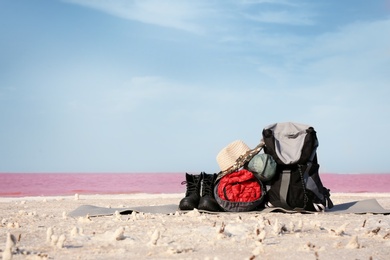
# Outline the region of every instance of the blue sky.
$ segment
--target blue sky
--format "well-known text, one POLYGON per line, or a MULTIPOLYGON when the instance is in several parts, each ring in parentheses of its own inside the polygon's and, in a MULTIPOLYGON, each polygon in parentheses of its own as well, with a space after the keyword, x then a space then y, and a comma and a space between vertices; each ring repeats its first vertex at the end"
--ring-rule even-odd
POLYGON ((320 143, 318 155, 322 173, 389 173, 390 109, 390 1, 337 0, 212 0, 146 0, 140 1, 110 0, 2 0, 0 4, 0 159, 0 172, 218 172, 216 155, 224 146, 239 138, 252 148, 260 142, 262 129, 272 123, 290 121, 311 125, 316 129, 320 143))

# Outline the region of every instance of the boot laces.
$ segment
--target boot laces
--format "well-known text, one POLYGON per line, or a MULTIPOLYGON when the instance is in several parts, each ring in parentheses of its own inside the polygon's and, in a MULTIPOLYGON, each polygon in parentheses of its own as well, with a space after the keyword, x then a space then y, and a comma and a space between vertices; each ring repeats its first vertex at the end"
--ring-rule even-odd
POLYGON ((182 184, 181 185, 187 184, 186 185, 186 192, 187 194, 192 193, 196 193, 197 191, 197 186, 195 182, 190 182, 184 181, 180 183, 182 184))
POLYGON ((203 182, 202 191, 203 196, 206 195, 210 195, 210 197, 213 193, 213 179, 209 179, 205 180, 204 178, 203 182))

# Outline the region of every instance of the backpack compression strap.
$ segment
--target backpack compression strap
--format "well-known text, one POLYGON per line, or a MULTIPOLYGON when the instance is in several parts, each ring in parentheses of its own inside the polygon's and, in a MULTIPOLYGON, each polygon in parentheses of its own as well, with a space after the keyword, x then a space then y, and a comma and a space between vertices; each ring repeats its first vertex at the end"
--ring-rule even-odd
POLYGON ((281 203, 283 208, 289 209, 293 209, 288 205, 287 200, 287 196, 290 182, 291 174, 291 170, 283 170, 281 176, 282 174, 282 178, 280 186, 279 194, 281 203))
MULTIPOLYGON (((288 204, 287 199, 288 192, 290 184, 291 175, 292 173, 290 169, 284 169, 281 174, 281 179, 279 193, 279 198, 280 198, 279 202, 281 207, 285 209, 291 210, 295 210, 298 212, 305 210, 307 203, 306 190, 304 192, 304 204, 303 208, 293 208, 288 204)), ((324 194, 321 194, 317 186, 312 178, 308 176, 309 171, 312 165, 311 163, 308 163, 305 173, 300 173, 302 181, 304 186, 303 189, 308 189, 314 192, 315 191, 316 195, 320 195, 320 198, 325 198, 324 194), (307 186, 305 188, 305 182, 307 186)), ((313 207, 317 212, 324 211, 325 207, 321 204, 313 203, 313 207)), ((274 207, 269 201, 267 205, 269 207, 274 207)), ((328 202, 328 198, 327 199, 328 202)))

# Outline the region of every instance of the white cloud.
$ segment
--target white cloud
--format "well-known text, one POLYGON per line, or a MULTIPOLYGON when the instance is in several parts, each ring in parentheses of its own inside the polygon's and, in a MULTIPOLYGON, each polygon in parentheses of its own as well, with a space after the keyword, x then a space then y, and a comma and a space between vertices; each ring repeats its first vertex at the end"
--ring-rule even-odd
POLYGON ((241 4, 247 4, 251 5, 258 4, 270 4, 283 5, 292 6, 297 5, 290 0, 239 0, 238 2, 241 4))
POLYGON ((159 26, 176 29, 198 34, 202 34, 208 32, 220 33, 224 34, 223 38, 230 38, 226 34, 232 33, 235 29, 238 23, 242 23, 242 16, 253 22, 289 25, 311 25, 315 24, 312 12, 305 12, 302 3, 280 0, 259 0, 231 1, 221 4, 217 2, 203 1, 167 0, 162 1, 156 0, 113 0, 109 1, 99 0, 62 0, 62 1, 83 6, 90 8, 96 9, 111 15, 126 19, 159 26), (288 7, 288 11, 284 10, 280 11, 267 11, 258 8, 265 4, 270 4, 288 7))
POLYGON ((390 53, 389 49, 390 43, 390 34, 383 33, 390 28, 390 19, 387 20, 362 23, 356 23, 345 27, 336 32, 323 35, 316 38, 309 45, 304 48, 305 51, 296 54, 301 57, 301 62, 306 64, 306 74, 315 76, 326 75, 327 81, 347 79, 350 81, 354 80, 357 82, 373 83, 379 80, 390 80, 390 75, 384 70, 390 64, 390 53))
POLYGON ((316 36, 300 37, 288 35, 282 36, 278 40, 278 36, 267 37, 267 34, 260 34, 257 39, 251 40, 259 44, 262 53, 272 53, 276 57, 280 57, 273 59, 264 59, 262 55, 252 57, 252 61, 258 68, 259 72, 278 82, 282 81, 306 85, 318 86, 330 82, 349 82, 349 84, 376 88, 383 85, 384 81, 390 80, 390 75, 385 71, 390 62, 390 34, 383 33, 390 28, 390 20, 384 20, 380 21, 354 23, 341 28, 334 32, 330 32, 316 36), (262 37, 266 38, 264 42, 261 41, 262 37), (275 42, 274 46, 271 42, 275 42))
POLYGON ((306 13, 300 13, 288 11, 262 11, 257 14, 253 15, 253 14, 249 15, 249 14, 245 15, 246 18, 251 20, 253 21, 265 23, 283 24, 290 25, 303 25, 305 26, 310 25, 314 25, 315 23, 314 19, 311 17, 313 16, 306 13))
POLYGON ((196 21, 202 17, 207 10, 206 6, 202 6, 194 1, 189 1, 171 0, 167 1, 149 0, 135 0, 131 1, 121 0, 113 0, 109 1, 99 0, 63 0, 63 1, 84 6, 102 11, 112 15, 127 19, 160 26, 178 29, 195 33, 202 33, 204 29, 196 21))
POLYGON ((353 53, 354 56, 359 56, 362 51, 365 52, 377 49, 383 49, 385 45, 387 47, 390 40, 390 34, 385 32, 389 31, 390 25, 390 19, 384 19, 386 20, 381 20, 369 22, 355 22, 340 28, 336 31, 323 34, 319 36, 312 42, 312 46, 308 51, 313 54, 320 55, 327 55, 331 53, 340 54, 349 54, 353 53))

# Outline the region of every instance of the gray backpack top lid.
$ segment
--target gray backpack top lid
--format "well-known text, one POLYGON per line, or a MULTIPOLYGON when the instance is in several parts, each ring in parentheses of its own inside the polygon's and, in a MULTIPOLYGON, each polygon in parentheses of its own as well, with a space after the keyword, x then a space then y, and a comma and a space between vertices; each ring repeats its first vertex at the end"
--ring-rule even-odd
POLYGON ((313 160, 318 146, 318 142, 314 128, 310 126, 291 122, 287 122, 283 123, 278 123, 272 124, 264 128, 263 133, 263 139, 267 149, 266 153, 271 154, 277 163, 286 165, 300 163, 304 163, 307 161, 313 160))

